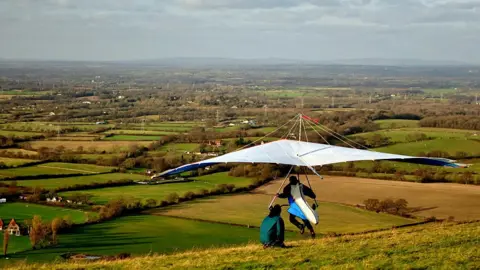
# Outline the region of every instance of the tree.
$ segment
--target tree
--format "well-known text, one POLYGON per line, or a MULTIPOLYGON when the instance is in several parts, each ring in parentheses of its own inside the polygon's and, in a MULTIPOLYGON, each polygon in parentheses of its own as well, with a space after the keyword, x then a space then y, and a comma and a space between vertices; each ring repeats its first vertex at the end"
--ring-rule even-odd
POLYGON ((58 217, 54 219, 53 219, 51 223, 52 237, 53 243, 57 244, 57 237, 58 231, 62 228, 63 222, 64 221, 60 218, 58 217))
POLYGON ((147 199, 146 202, 146 206, 149 207, 155 207, 157 204, 158 203, 157 200, 153 199, 149 198, 151 199, 147 199))
POLYGON ((3 244, 3 250, 5 258, 7 256, 8 246, 9 238, 9 234, 7 230, 4 231, 3 244))
POLYGON ((366 209, 371 211, 375 211, 379 212, 380 211, 379 206, 380 208, 380 201, 377 199, 368 199, 364 201, 365 207, 366 209))
POLYGON ((38 243, 40 243, 45 237, 45 230, 40 216, 36 215, 33 216, 32 223, 29 237, 32 247, 32 249, 35 249, 38 243))

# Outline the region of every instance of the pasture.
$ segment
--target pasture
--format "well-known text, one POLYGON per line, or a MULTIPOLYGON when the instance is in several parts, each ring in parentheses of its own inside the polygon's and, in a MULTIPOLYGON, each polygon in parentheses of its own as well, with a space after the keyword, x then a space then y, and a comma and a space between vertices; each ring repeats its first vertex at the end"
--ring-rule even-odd
POLYGON ((360 137, 367 138, 371 137, 376 134, 378 134, 389 138, 392 142, 397 143, 407 142, 407 136, 422 133, 428 137, 434 139, 453 139, 464 140, 470 138, 475 138, 475 134, 480 133, 480 132, 471 130, 442 129, 440 128, 403 128, 399 129, 390 129, 364 133, 358 133, 349 137, 360 137))
POLYGON ((36 160, 27 159, 23 159, 11 158, 0 157, 0 163, 2 163, 6 165, 7 166, 17 166, 26 164, 34 162, 36 162, 36 160))
POLYGON ((417 142, 405 143, 400 143, 383 147, 377 148, 374 150, 382 152, 416 156, 422 153, 427 153, 433 151, 441 151, 449 153, 451 155, 455 155, 459 152, 464 152, 471 156, 475 156, 480 155, 480 142, 475 140, 459 139, 434 139, 436 140, 421 141, 417 142))
POLYGON ((82 176, 66 177, 62 178, 57 178, 29 180, 21 180, 17 181, 17 185, 21 186, 30 187, 41 187, 45 189, 53 189, 61 187, 66 187, 76 185, 81 185, 97 183, 105 183, 109 181, 113 181, 130 180, 138 181, 147 179, 147 177, 142 175, 134 174, 112 173, 107 174, 103 174, 82 176))
POLYGON ((39 154, 35 151, 27 150, 19 148, 6 148, 4 149, 0 149, 0 153, 2 153, 6 155, 10 154, 21 155, 26 155, 35 156, 39 154))
POLYGON ((6 124, 0 125, 0 129, 21 131, 44 132, 56 132, 60 129, 75 128, 79 131, 93 131, 99 128, 112 127, 114 126, 110 124, 104 125, 95 125, 95 123, 77 122, 14 122, 6 124))
POLYGON ((161 136, 143 135, 115 135, 107 137, 106 137, 102 140, 105 141, 157 141, 161 139, 161 136))
POLYGON ((387 120, 378 120, 374 121, 380 128, 381 129, 389 129, 408 128, 416 128, 420 125, 418 120, 413 120, 393 119, 389 119, 387 120))
POLYGON ((77 151, 80 146, 86 151, 93 153, 99 151, 105 151, 110 153, 119 152, 127 150, 132 146, 136 145, 143 146, 147 146, 153 142, 149 141, 137 141, 133 142, 127 141, 31 141, 30 144, 34 149, 38 149, 42 147, 55 148, 59 146, 63 146, 67 150, 77 151))
MULTIPOLYGON (((124 252, 136 255, 151 253, 171 253, 189 249, 203 249, 213 247, 224 247, 258 241, 258 230, 242 227, 164 217, 147 215, 135 215, 118 218, 112 221, 76 228, 67 234, 60 234, 58 246, 42 250, 29 250, 11 255, 12 259, 21 259, 26 258, 27 262, 51 261, 57 258, 61 254, 72 251, 91 254, 114 255, 124 252)), ((291 234, 287 234, 287 238, 292 238, 291 234)))
MULTIPOLYGON (((154 209, 147 212, 151 214, 199 219, 211 221, 216 221, 258 226, 266 215, 268 215, 268 205, 273 196, 264 194, 240 194, 242 195, 221 196, 203 199, 172 206, 165 208, 154 209)), ((356 208, 335 203, 325 202, 321 202, 318 209, 320 218, 320 221, 315 230, 319 233, 337 232, 335 233, 347 233, 378 229, 407 224, 416 222, 412 220, 385 214, 379 214, 356 208)), ((292 230, 298 230, 288 220, 287 207, 283 207, 282 215, 286 223, 286 228, 292 230)), ((287 204, 287 199, 277 199, 276 203, 281 204, 287 204)))
MULTIPOLYGON (((252 183, 252 178, 236 177, 231 177, 224 173, 216 173, 218 174, 207 175, 195 178, 193 182, 175 183, 152 185, 140 185, 120 187, 115 187, 80 191, 83 193, 93 194, 92 201, 97 204, 104 204, 113 199, 119 198, 123 196, 128 196, 144 200, 152 198, 160 201, 165 199, 170 193, 177 193, 180 197, 188 191, 195 192, 205 189, 210 190, 221 184, 234 184, 238 187, 242 187, 247 186, 252 183)), ((75 192, 62 192, 61 195, 67 197, 75 192)))
POLYGON ((123 129, 119 130, 112 130, 108 131, 109 134, 122 135, 144 135, 159 136, 163 136, 167 135, 178 134, 175 132, 161 131, 145 130, 141 131, 143 130, 127 129, 123 129))
POLYGON ((194 123, 179 123, 175 122, 173 123, 146 123, 145 125, 139 124, 130 124, 124 127, 126 129, 136 129, 138 130, 143 129, 147 131, 159 131, 180 132, 187 132, 199 125, 194 123))
POLYGON ((64 163, 53 162, 51 163, 46 163, 32 166, 28 167, 16 168, 0 170, 0 178, 17 177, 27 176, 44 175, 57 175, 80 174, 92 174, 104 172, 109 172, 114 169, 111 167, 106 167, 93 165, 64 163))
MULTIPOLYGON (((47 140, 52 141, 92 141, 96 140, 100 138, 99 136, 67 136, 64 135, 60 136, 56 136, 48 138, 47 140)), ((69 134, 68 134, 66 135, 71 135, 69 134)))
POLYGON ((0 136, 10 137, 25 138, 29 137, 42 135, 42 133, 36 132, 27 132, 8 130, 0 130, 0 136))
POLYGON ((75 210, 66 208, 49 206, 40 205, 36 204, 22 203, 15 202, 17 203, 10 203, 0 204, 0 218, 5 222, 9 222, 13 218, 18 222, 23 222, 27 219, 32 219, 34 215, 38 215, 42 217, 42 220, 46 221, 54 219, 56 217, 61 217, 70 216, 73 222, 77 224, 85 223, 86 219, 86 212, 79 210, 75 210))
POLYGON ((160 151, 174 151, 174 152, 178 151, 182 152, 187 151, 191 152, 199 149, 200 144, 194 143, 178 143, 176 144, 172 143, 162 146, 160 149, 160 151))
MULTIPOLYGON (((438 218, 447 218, 452 215, 457 220, 473 220, 480 219, 480 186, 444 183, 435 183, 427 184, 406 182, 344 177, 326 176, 321 180, 317 177, 309 176, 313 189, 320 201, 342 203, 350 205, 363 204, 364 200, 371 198, 378 199, 384 199, 388 198, 397 199, 402 198, 407 200, 409 204, 408 207, 415 208, 414 216, 427 217, 434 216, 438 218)), ((265 186, 259 188, 258 191, 273 196, 282 182, 277 180, 265 186)), ((301 177, 301 181, 305 181, 305 177, 301 177)))

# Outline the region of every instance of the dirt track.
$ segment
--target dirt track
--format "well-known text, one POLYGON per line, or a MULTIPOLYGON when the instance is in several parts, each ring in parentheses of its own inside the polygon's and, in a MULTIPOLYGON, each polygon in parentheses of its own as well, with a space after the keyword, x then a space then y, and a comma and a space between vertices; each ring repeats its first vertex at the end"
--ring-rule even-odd
MULTIPOLYGON (((309 178, 313 188, 320 201, 338 202, 353 205, 358 204, 362 204, 364 200, 371 198, 379 199, 390 198, 396 199, 403 198, 409 202, 409 206, 422 209, 414 214, 423 217, 433 216, 440 218, 446 218, 452 216, 457 220, 467 220, 480 219, 480 186, 442 183, 426 184, 407 182, 392 181, 345 177, 331 176, 326 176, 322 181, 317 177, 310 176, 309 178)), ((270 184, 260 188, 256 191, 265 192, 273 195, 277 190, 283 179, 274 181, 270 184)), ((301 176, 301 181, 306 184, 305 177, 301 176)))

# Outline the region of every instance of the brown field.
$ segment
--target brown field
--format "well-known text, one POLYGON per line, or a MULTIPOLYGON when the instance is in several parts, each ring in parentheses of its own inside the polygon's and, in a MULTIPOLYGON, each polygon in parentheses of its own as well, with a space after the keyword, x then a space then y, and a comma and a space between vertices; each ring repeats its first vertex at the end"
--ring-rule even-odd
POLYGON ((16 154, 20 153, 28 155, 38 155, 38 153, 34 151, 27 150, 18 148, 7 148, 5 149, 0 149, 0 152, 11 153, 16 153, 16 154))
POLYGON ((94 148, 96 152, 97 151, 116 152, 127 149, 132 145, 138 145, 147 146, 153 142, 149 141, 137 141, 133 142, 127 141, 33 141, 29 143, 34 149, 38 149, 42 147, 54 148, 62 145, 68 150, 76 150, 79 146, 83 147, 85 151, 90 151, 94 148))
MULTIPOLYGON (((164 208, 160 208, 147 211, 148 214, 198 219, 219 222, 233 223, 254 226, 259 226, 262 220, 268 212, 268 205, 273 196, 263 194, 242 194, 231 196, 221 196, 193 201, 190 203, 184 203, 170 207, 164 208)), ((328 202, 320 202, 318 210, 320 218, 319 222, 315 230, 319 233, 337 232, 338 233, 348 233, 387 228, 394 226, 410 224, 417 221, 400 217, 381 213, 380 214, 341 204, 328 202)), ((285 225, 287 229, 296 231, 296 229, 288 220, 287 208, 285 206, 282 215, 286 221, 285 225)), ((276 203, 287 204, 286 200, 280 200, 276 203)))
MULTIPOLYGON (((475 220, 480 219, 480 186, 467 185, 444 183, 436 183, 428 184, 356 178, 330 176, 326 176, 322 181, 317 177, 309 177, 314 190, 320 201, 335 202, 353 205, 362 204, 364 200, 371 198, 378 199, 391 198, 395 199, 400 198, 406 199, 411 207, 420 208, 414 214, 421 217, 425 217, 434 216, 438 218, 447 218, 452 215, 457 220, 475 220)), ((259 188, 258 191, 273 195, 277 190, 281 182, 277 180, 266 186, 259 188)), ((305 178, 301 177, 303 182, 305 178)))
POLYGON ((58 137, 53 137, 47 139, 50 141, 92 141, 96 139, 98 137, 86 136, 62 136, 58 137))

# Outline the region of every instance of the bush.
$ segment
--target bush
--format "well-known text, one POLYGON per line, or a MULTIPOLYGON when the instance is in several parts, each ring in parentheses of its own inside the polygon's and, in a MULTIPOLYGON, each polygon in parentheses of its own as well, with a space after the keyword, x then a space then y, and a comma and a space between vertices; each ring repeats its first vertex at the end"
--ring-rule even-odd
POLYGON ((146 202, 145 206, 146 204, 146 206, 151 208, 152 207, 158 206, 157 205, 157 200, 153 199, 147 199, 146 202))
POLYGON ((380 203, 381 202, 377 199, 368 199, 364 201, 365 208, 368 210, 373 211, 378 211, 380 203))
POLYGON ((197 195, 193 192, 189 191, 187 192, 183 195, 183 199, 186 200, 191 200, 195 198, 196 196, 197 195))
POLYGON ((364 201, 365 209, 379 213, 379 212, 383 212, 391 214, 403 216, 407 215, 408 210, 407 205, 408 207, 408 202, 404 199, 398 199, 394 201, 394 200, 388 198, 381 201, 377 199, 368 199, 364 201))
POLYGON ((176 193, 169 193, 171 194, 167 195, 166 200, 168 203, 178 203, 179 201, 179 195, 176 193))

